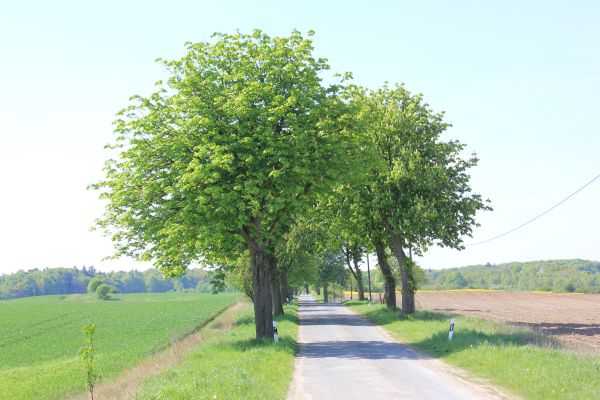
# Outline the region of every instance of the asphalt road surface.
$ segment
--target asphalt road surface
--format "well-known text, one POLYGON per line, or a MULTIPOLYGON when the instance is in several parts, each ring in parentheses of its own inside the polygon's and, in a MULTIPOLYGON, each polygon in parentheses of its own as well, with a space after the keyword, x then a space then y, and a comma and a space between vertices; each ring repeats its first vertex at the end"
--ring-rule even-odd
POLYGON ((468 381, 466 374, 442 362, 420 354, 408 347, 395 342, 383 329, 369 322, 343 305, 317 303, 311 296, 300 296, 300 311, 299 346, 294 379, 288 395, 288 400, 333 399, 438 399, 444 400, 493 399, 513 398, 502 394, 490 387, 468 381))

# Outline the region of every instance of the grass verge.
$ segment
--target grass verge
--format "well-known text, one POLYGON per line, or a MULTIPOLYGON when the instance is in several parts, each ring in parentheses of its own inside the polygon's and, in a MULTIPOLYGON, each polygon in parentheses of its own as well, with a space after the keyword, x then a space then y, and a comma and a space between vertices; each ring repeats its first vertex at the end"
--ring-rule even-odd
POLYGON ((381 325, 397 339, 427 354, 448 362, 511 392, 528 399, 600 399, 600 356, 585 356, 554 348, 552 340, 526 328, 506 325, 474 317, 454 316, 437 312, 419 311, 408 317, 397 312, 387 311, 382 305, 356 301, 345 302, 353 310, 365 316, 374 323, 381 325), (456 319, 454 339, 448 342, 449 320, 452 316, 456 319))
POLYGON ((154 400, 167 399, 285 399, 293 375, 298 327, 297 304, 285 306, 286 315, 278 318, 278 329, 280 336, 280 342, 275 344, 271 342, 261 343, 254 340, 255 331, 252 307, 249 303, 238 313, 233 329, 226 333, 210 328, 205 334, 206 341, 187 356, 181 364, 147 380, 143 385, 136 399, 154 400))

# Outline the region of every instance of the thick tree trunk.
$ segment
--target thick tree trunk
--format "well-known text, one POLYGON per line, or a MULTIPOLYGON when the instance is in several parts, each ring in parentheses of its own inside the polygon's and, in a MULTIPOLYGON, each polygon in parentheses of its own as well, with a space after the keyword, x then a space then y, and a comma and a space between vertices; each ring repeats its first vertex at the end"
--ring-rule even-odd
POLYGON ((270 271, 269 278, 270 276, 270 288, 272 301, 273 313, 274 316, 283 315, 284 313, 281 292, 280 284, 278 279, 278 275, 276 259, 273 255, 268 255, 270 271))
POLYGON ((292 300, 292 292, 289 286, 288 275, 288 274, 287 270, 282 270, 280 273, 280 278, 281 294, 282 300, 288 302, 292 300))
POLYGON ((307 285, 305 285, 305 294, 307 294, 308 296, 309 292, 309 286, 307 285))
POLYGON ((413 273, 406 261, 406 255, 403 249, 403 243, 402 238, 398 235, 392 233, 390 234, 392 245, 392 249, 400 267, 401 272, 402 290, 402 314, 411 314, 415 312, 415 287, 413 273))
MULTIPOLYGON (((250 253, 250 257, 252 274, 253 299, 255 322, 256 339, 261 340, 266 339, 273 340, 273 320, 272 305, 270 285, 271 281, 270 276, 270 272, 271 268, 266 243, 259 241, 252 237, 248 228, 243 228, 240 232, 245 241, 250 253)), ((260 227, 260 221, 255 221, 256 226, 260 227)))
POLYGON ((394 310, 396 307, 396 280, 393 274, 393 272, 387 260, 385 252, 385 245, 381 239, 376 239, 374 242, 378 263, 384 278, 384 292, 385 290, 384 299, 386 308, 394 310))
POLYGON ((357 283, 357 289, 359 300, 365 300, 364 290, 364 286, 362 276, 362 272, 358 266, 355 259, 354 255, 351 256, 351 252, 347 247, 344 251, 346 258, 347 265, 352 275, 357 283), (353 258, 356 269, 352 267, 350 260, 351 257, 353 258))
POLYGON ((324 303, 328 303, 328 285, 329 284, 325 283, 323 285, 323 295, 324 303))
POLYGON ((268 339, 273 339, 273 323, 272 303, 270 285, 270 264, 265 248, 258 245, 254 242, 250 248, 252 273, 255 323, 257 340, 268 339))

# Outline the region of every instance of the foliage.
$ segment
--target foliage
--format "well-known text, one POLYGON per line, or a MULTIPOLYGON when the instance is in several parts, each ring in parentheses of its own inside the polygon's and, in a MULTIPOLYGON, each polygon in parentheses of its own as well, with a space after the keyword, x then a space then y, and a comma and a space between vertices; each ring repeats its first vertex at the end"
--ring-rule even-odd
POLYGON ((249 256, 246 254, 242 254, 235 262, 233 266, 228 267, 225 276, 225 284, 228 286, 246 294, 253 301, 252 273, 249 256))
POLYGON ((170 345, 172 340, 190 333, 240 298, 238 293, 207 294, 187 293, 166 293, 162 294, 118 294, 119 301, 96 301, 86 295, 48 296, 0 301, 0 395, 0 399, 29 400, 63 398, 69 393, 86 390, 86 384, 77 355, 81 340, 80 330, 83 325, 95 322, 102 346, 96 350, 95 361, 103 378, 109 379, 153 353, 170 345))
POLYGON ((554 260, 506 263, 497 265, 477 265, 439 270, 425 270, 428 283, 422 289, 434 289, 438 290, 467 288, 517 290, 527 291, 532 290, 565 292, 600 293, 600 262, 576 259, 570 260, 554 260))
POLYGON ((323 254, 318 266, 318 273, 320 280, 323 284, 330 283, 338 283, 342 284, 344 280, 345 274, 344 257, 342 253, 334 250, 326 249, 323 254))
POLYGON ((434 113, 420 94, 413 95, 401 85, 390 88, 385 84, 381 89, 371 92, 367 98, 368 128, 381 162, 376 176, 377 186, 374 191, 374 201, 381 213, 383 224, 389 228, 391 234, 399 235, 406 249, 411 248, 418 254, 434 244, 446 247, 462 248, 462 237, 470 234, 475 224, 475 212, 490 209, 479 195, 471 192, 467 170, 475 166, 479 160, 473 155, 467 158, 463 153, 465 145, 455 140, 441 141, 441 135, 451 125, 443 120, 444 113, 434 113))
POLYGON ((329 249, 325 249, 319 261, 318 268, 319 283, 322 285, 324 293, 324 302, 327 303, 329 299, 328 294, 329 284, 339 284, 343 286, 346 282, 346 272, 343 254, 339 251, 329 249))
POLYGON ((97 292, 97 288, 104 283, 101 278, 97 277, 93 277, 89 282, 87 286, 87 289, 88 293, 95 293, 97 292))
POLYGON ((106 178, 92 187, 101 191, 101 198, 109 201, 104 215, 97 225, 113 238, 117 256, 124 255, 151 261, 168 276, 180 276, 193 261, 227 266, 246 249, 250 252, 258 338, 271 337, 272 323, 269 286, 274 250, 282 236, 291 226, 295 219, 314 204, 317 195, 328 190, 350 166, 345 157, 351 147, 345 136, 348 119, 340 85, 323 85, 321 75, 330 68, 326 60, 313 57, 312 41, 294 30, 289 37, 271 37, 256 29, 252 34, 214 34, 214 42, 187 43, 187 54, 179 60, 161 61, 171 74, 166 84, 158 83, 159 90, 148 97, 134 96, 134 103, 122 111, 116 125, 116 141, 111 147, 117 155, 105 165, 106 178))
POLYGON ((207 271, 200 269, 189 269, 185 275, 177 279, 164 277, 159 271, 154 270, 138 271, 134 270, 126 272, 120 271, 104 273, 96 271, 93 266, 88 268, 84 266, 82 269, 74 268, 33 269, 26 271, 20 271, 7 275, 0 275, 0 299, 4 299, 32 296, 60 294, 65 295, 79 293, 86 293, 89 284, 95 276, 99 281, 107 284, 115 288, 117 292, 122 293, 166 292, 176 290, 176 285, 183 291, 196 291, 204 293, 212 293, 214 289, 207 271))
POLYGON ((165 273, 177 275, 198 258, 227 263, 233 253, 237 255, 243 242, 241 233, 244 229, 256 240, 274 240, 279 228, 310 204, 311 194, 327 185, 329 178, 339 170, 333 166, 344 147, 340 145, 339 123, 332 114, 341 115, 342 102, 336 99, 337 86, 323 87, 319 74, 329 68, 325 60, 312 58, 312 43, 295 30, 290 37, 271 38, 258 30, 250 34, 217 34, 215 43, 187 43, 187 55, 176 61, 162 61, 172 76, 158 92, 147 98, 134 96, 137 103, 120 112, 121 119, 116 122, 116 144, 112 147, 119 152, 118 158, 108 161, 106 169, 107 179, 92 187, 102 190, 102 197, 110 201, 105 216, 98 224, 112 234, 119 255, 124 254, 155 262, 165 273))
POLYGON ((362 106, 357 118, 364 133, 367 153, 374 159, 363 164, 365 177, 350 187, 349 200, 351 205, 356 204, 359 211, 350 215, 360 215, 374 245, 385 280, 386 302, 389 308, 395 308, 395 280, 385 257, 385 248, 391 248, 401 270, 402 294, 402 310, 407 313, 414 312, 414 292, 417 286, 415 272, 406 254, 413 250, 418 255, 434 244, 445 247, 461 249, 463 236, 469 235, 476 224, 475 215, 477 211, 490 209, 479 195, 471 192, 467 170, 477 164, 476 156, 466 157, 462 154, 465 146, 457 141, 443 141, 440 136, 450 125, 443 120, 443 113, 435 113, 423 100, 422 95, 413 95, 401 85, 390 87, 386 85, 372 92, 357 87, 352 93, 352 101, 362 106))
POLYGON ((90 394, 91 400, 94 400, 94 387, 99 377, 97 369, 94 364, 95 348, 95 338, 96 324, 86 324, 82 329, 84 336, 84 340, 86 344, 84 347, 80 348, 79 353, 83 361, 86 378, 87 387, 90 394))
POLYGON ((97 287, 96 292, 96 297, 100 300, 107 300, 111 298, 110 293, 112 293, 114 289, 110 286, 105 284, 101 284, 97 287))
POLYGON ((285 268, 288 272, 290 284, 295 287, 309 285, 313 284, 318 278, 318 274, 319 254, 327 243, 328 239, 326 230, 321 226, 310 219, 311 217, 315 217, 315 213, 307 213, 303 218, 299 218, 297 221, 287 233, 283 241, 280 242, 277 251, 277 255, 280 267, 285 268))

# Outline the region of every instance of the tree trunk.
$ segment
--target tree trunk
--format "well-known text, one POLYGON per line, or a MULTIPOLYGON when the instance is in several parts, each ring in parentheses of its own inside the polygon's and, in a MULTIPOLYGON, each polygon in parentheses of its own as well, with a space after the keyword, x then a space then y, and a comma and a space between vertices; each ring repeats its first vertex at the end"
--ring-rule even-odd
POLYGON ((323 285, 323 295, 324 303, 328 303, 328 285, 329 284, 325 283, 323 285))
POLYGON ((362 279, 362 271, 358 267, 354 255, 352 255, 356 269, 353 269, 350 260, 351 256, 351 252, 349 248, 346 248, 344 252, 345 253, 347 265, 352 275, 357 283, 357 289, 359 300, 365 300, 363 280, 362 279))
POLYGON ((272 303, 270 287, 270 267, 268 258, 265 248, 260 246, 254 242, 252 246, 249 246, 251 258, 251 262, 253 285, 254 308, 256 335, 256 340, 269 339, 273 340, 273 322, 272 303))
POLYGON ((270 288, 272 301, 273 313, 274 316, 283 315, 284 313, 281 292, 280 284, 278 278, 277 266, 276 259, 273 255, 268 255, 270 271, 270 288))
POLYGON ((305 285, 305 294, 307 294, 308 296, 309 292, 309 286, 307 285, 305 285))
POLYGON ((316 284, 316 294, 319 296, 321 293, 320 288, 320 284, 316 284))
POLYGON ((392 245, 392 249, 400 267, 401 272, 402 290, 402 314, 411 314, 415 312, 415 285, 412 271, 409 265, 405 262, 407 257, 403 249, 403 242, 401 237, 393 233, 390 233, 392 245))
POLYGON ((289 286, 288 275, 288 271, 283 269, 280 273, 280 278, 281 294, 282 300, 284 300, 287 302, 291 301, 293 296, 292 297, 292 292, 289 286))
POLYGON ((361 271, 359 266, 360 258, 360 253, 359 255, 357 248, 353 253, 353 261, 354 267, 356 274, 357 287, 358 287, 359 300, 365 300, 365 293, 363 279, 362 271, 361 271))
POLYGON ((253 299, 255 322, 256 339, 261 340, 266 339, 273 340, 273 322, 272 303, 270 285, 271 280, 270 275, 271 265, 265 243, 258 241, 251 236, 248 228, 243 228, 240 232, 245 241, 250 253, 250 257, 252 274, 253 299))
POLYGON ((393 274, 393 272, 387 260, 385 252, 385 245, 381 239, 375 239, 374 244, 379 266, 384 278, 384 292, 385 290, 384 299, 386 308, 393 310, 396 308, 396 280, 393 274))

